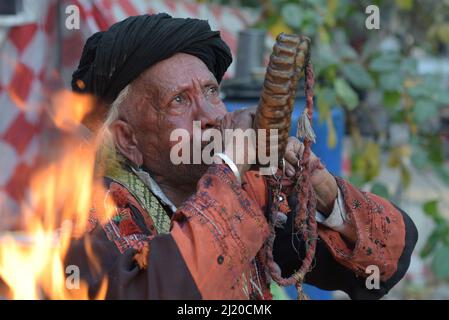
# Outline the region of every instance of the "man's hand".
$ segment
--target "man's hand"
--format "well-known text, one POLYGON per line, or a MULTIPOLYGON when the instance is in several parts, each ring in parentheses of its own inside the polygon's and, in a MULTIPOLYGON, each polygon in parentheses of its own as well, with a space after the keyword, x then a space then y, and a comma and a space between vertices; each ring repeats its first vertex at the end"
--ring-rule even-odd
MULTIPOLYGON (((334 177, 328 172, 326 168, 318 168, 312 172, 311 181, 317 196, 317 210, 327 216, 332 212, 334 203, 337 196, 337 184, 334 177)), ((299 160, 298 156, 301 157, 304 150, 304 146, 301 141, 294 137, 289 137, 284 157, 286 161, 285 166, 287 176, 290 177, 294 176, 296 171, 296 167, 299 160)), ((314 161, 318 159, 311 151, 310 161, 314 161)))
POLYGON ((227 139, 225 132, 226 129, 240 129, 244 131, 248 129, 252 129, 253 125, 256 108, 247 108, 228 113, 222 118, 220 128, 222 134, 224 150, 222 151, 230 158, 231 158, 236 165, 242 178, 246 172, 256 160, 256 140, 246 139, 244 145, 237 145, 235 139, 227 139))

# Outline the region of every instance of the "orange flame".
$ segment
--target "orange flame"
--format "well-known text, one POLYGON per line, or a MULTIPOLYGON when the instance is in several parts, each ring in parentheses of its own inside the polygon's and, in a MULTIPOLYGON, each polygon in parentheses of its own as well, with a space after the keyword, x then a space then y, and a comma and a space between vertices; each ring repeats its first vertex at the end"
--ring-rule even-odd
POLYGON ((80 124, 83 119, 93 108, 95 100, 93 96, 85 94, 79 94, 65 90, 60 92, 59 92, 52 97, 52 103, 50 107, 50 114, 55 125, 62 130, 69 131, 80 127, 80 124))
MULTIPOLYGON (((31 178, 29 200, 21 204, 21 214, 25 222, 24 233, 7 233, 0 238, 0 277, 6 284, 9 290, 7 298, 16 299, 89 299, 87 283, 75 281, 69 284, 68 273, 64 266, 64 260, 72 239, 85 233, 90 211, 94 203, 93 195, 105 198, 105 194, 101 183, 95 181, 94 171, 96 145, 81 140, 74 134, 85 114, 90 111, 93 105, 92 98, 64 91, 59 93, 52 99, 51 114, 56 127, 72 134, 69 138, 59 139, 58 143, 45 148, 45 152, 57 156, 36 172, 31 178)), ((85 250, 94 268, 99 271, 99 263, 93 252, 90 242, 85 240, 85 250)), ((104 277, 95 299, 104 299, 109 281, 104 277)), ((113 212, 101 212, 106 217, 111 216, 113 212)), ((114 207, 108 204, 102 211, 114 207)))

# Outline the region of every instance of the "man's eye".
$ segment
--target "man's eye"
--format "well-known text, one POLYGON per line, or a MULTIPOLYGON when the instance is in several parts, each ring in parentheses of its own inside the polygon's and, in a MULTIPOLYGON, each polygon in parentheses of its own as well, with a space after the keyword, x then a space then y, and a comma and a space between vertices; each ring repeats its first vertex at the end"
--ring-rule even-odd
POLYGON ((173 99, 172 101, 176 103, 183 103, 185 100, 183 96, 181 95, 176 95, 173 99))
POLYGON ((181 93, 174 96, 168 105, 168 110, 173 114, 178 115, 182 113, 185 109, 185 108, 189 107, 191 102, 190 101, 189 96, 185 93, 181 93))
POLYGON ((211 86, 207 88, 206 93, 208 95, 214 95, 218 94, 218 88, 215 86, 211 86))

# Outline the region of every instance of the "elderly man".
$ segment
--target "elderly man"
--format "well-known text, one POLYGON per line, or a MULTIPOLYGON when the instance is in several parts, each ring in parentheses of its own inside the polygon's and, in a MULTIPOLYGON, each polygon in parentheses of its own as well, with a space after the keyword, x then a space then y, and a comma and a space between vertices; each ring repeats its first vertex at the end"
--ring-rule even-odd
MULTIPOLYGON (((273 195, 265 178, 247 164, 235 164, 226 152, 215 155, 226 161, 221 164, 172 164, 169 152, 177 142, 170 139, 172 130, 182 128, 192 133, 194 121, 201 121, 201 129, 245 129, 253 127, 253 112, 245 110, 228 114, 219 94, 219 84, 232 59, 229 49, 216 31, 212 31, 205 20, 172 18, 167 14, 133 16, 112 26, 108 31, 96 33, 86 42, 79 66, 73 75, 72 87, 75 91, 94 94, 106 108, 107 116, 98 106, 95 123, 101 123, 102 147, 98 160, 109 195, 114 201, 117 214, 105 223, 99 217, 103 200, 92 210, 91 229, 84 239, 74 243, 67 258, 67 263, 80 265, 83 276, 95 291, 104 275, 109 277, 108 298, 171 299, 270 299, 270 274, 266 265, 266 253, 262 249, 268 235, 267 213, 271 210, 273 195), (84 245, 87 238, 92 245, 92 249, 98 260, 93 262, 84 245)), ((312 183, 317 196, 318 240, 314 264, 303 281, 328 290, 343 290, 353 298, 381 298, 405 275, 417 237, 417 231, 409 217, 392 203, 373 194, 360 191, 344 180, 333 176, 324 167, 319 167, 312 173, 312 183), (379 286, 366 286, 366 278, 373 265, 378 271, 379 286)), ((280 209, 288 216, 283 227, 277 227, 273 251, 274 259, 284 276, 289 276, 300 267, 307 248, 302 236, 293 229, 294 209, 301 200, 287 193, 280 209)), ((290 138, 285 156, 288 163, 286 174, 293 177, 296 163, 301 155, 302 145, 296 138, 290 138)))

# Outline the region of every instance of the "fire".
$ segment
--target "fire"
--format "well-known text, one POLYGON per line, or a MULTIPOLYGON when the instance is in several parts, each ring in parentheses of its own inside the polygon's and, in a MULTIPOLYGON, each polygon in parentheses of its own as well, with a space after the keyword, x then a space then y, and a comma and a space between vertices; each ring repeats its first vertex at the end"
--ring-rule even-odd
POLYGON ((94 99, 92 96, 79 94, 64 90, 55 94, 52 98, 52 102, 49 109, 53 121, 56 126, 62 130, 71 131, 78 128, 85 115, 89 113, 94 105, 94 99))
MULTIPOLYGON (((95 180, 95 160, 96 148, 95 144, 78 136, 77 131, 84 116, 92 107, 93 99, 67 92, 60 92, 53 98, 50 113, 54 127, 51 134, 59 137, 55 140, 42 145, 44 164, 32 175, 29 190, 29 199, 21 204, 21 215, 24 221, 24 230, 20 233, 7 233, 0 237, 0 277, 8 288, 8 299, 89 299, 87 283, 74 281, 70 283, 64 260, 70 245, 74 238, 79 238, 86 232, 90 211, 96 199, 107 199, 100 181, 95 180)), ((93 252, 90 241, 85 237, 84 245, 91 264, 96 272, 100 271, 98 262, 93 252)), ((106 277, 103 279, 95 299, 105 298, 108 282, 106 277)), ((101 200, 101 218, 108 218, 112 213, 113 204, 104 205, 101 200)))

